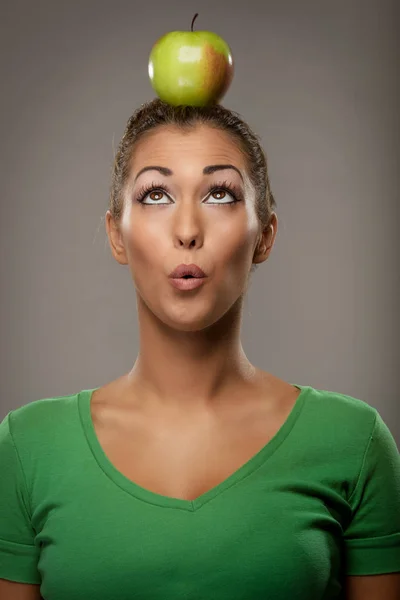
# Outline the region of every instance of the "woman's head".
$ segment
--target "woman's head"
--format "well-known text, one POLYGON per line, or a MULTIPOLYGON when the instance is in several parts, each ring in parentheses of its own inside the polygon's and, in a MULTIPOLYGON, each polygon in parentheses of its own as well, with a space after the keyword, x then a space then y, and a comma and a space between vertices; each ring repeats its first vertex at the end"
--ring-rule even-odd
POLYGON ((237 113, 226 108, 219 104, 203 108, 187 106, 174 107, 156 98, 137 109, 129 119, 115 157, 109 205, 109 209, 114 219, 119 220, 122 214, 124 202, 124 191, 132 169, 132 153, 142 136, 160 126, 165 125, 173 125, 186 132, 198 124, 206 124, 228 133, 232 138, 233 144, 238 144, 246 159, 248 173, 256 194, 256 211, 261 225, 265 226, 276 207, 275 201, 271 191, 265 154, 260 143, 259 138, 241 118, 237 113))
POLYGON ((106 226, 113 255, 120 264, 129 264, 140 303, 167 324, 177 329, 194 331, 212 324, 240 302, 247 288, 248 279, 253 266, 267 259, 276 236, 275 202, 270 187, 265 156, 257 137, 237 114, 219 105, 204 108, 183 106, 174 107, 156 99, 139 108, 130 118, 116 154, 106 226), (168 274, 181 263, 199 265, 207 275, 204 285, 190 292, 178 290, 172 286, 168 274), (162 169, 148 169, 155 166, 162 169))

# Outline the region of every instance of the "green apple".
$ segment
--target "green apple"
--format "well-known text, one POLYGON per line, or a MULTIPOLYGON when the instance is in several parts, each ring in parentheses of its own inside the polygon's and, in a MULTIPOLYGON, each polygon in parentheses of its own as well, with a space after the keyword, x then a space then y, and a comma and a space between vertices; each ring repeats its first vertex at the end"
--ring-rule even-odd
POLYGON ((234 68, 232 54, 228 45, 218 34, 208 31, 193 31, 193 24, 198 14, 192 20, 191 31, 174 31, 161 36, 153 46, 149 58, 148 71, 152 87, 160 99, 172 105, 203 106, 217 103, 225 94, 229 87, 233 77, 234 68))

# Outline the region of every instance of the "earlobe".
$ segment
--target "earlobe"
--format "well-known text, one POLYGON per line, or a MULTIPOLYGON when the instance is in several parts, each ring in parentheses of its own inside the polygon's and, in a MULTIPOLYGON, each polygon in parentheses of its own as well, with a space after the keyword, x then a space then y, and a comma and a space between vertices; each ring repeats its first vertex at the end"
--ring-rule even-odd
POLYGON ((123 243, 121 231, 120 230, 109 210, 108 210, 106 214, 106 229, 108 237, 110 247, 112 254, 115 259, 119 264, 124 265, 128 264, 128 262, 125 248, 123 243))
POLYGON ((267 247, 265 241, 265 235, 261 234, 259 242, 257 243, 256 250, 253 257, 253 263, 256 264, 264 262, 267 258, 267 247))
POLYGON ((260 236, 253 259, 253 263, 257 264, 263 262, 268 259, 269 255, 271 251, 275 240, 276 234, 276 227, 277 221, 276 214, 272 213, 270 220, 268 224, 264 229, 260 236))

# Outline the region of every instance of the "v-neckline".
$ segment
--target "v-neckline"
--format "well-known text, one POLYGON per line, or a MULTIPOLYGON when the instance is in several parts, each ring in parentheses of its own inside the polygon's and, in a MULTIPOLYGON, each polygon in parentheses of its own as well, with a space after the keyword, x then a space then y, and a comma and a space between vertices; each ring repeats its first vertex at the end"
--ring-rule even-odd
POLYGON ((118 486, 133 496, 148 503, 167 508, 178 509, 194 512, 208 502, 251 474, 268 459, 288 435, 292 429, 302 410, 307 393, 311 390, 310 386, 290 384, 301 390, 287 418, 272 438, 246 462, 224 480, 196 498, 191 500, 162 495, 151 491, 134 482, 117 469, 105 453, 98 439, 91 414, 91 400, 93 393, 100 388, 84 389, 77 394, 78 408, 83 430, 92 453, 99 466, 108 477, 118 486))

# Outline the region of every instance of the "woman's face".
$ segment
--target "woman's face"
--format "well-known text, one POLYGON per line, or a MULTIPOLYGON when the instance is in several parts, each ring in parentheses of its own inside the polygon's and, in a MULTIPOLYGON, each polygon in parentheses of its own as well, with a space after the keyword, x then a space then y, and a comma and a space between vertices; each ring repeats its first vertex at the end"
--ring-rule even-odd
POLYGON ((135 147, 125 194, 123 214, 118 229, 108 211, 106 219, 107 230, 113 255, 120 264, 128 264, 138 295, 138 307, 142 303, 165 324, 182 331, 196 331, 211 325, 221 319, 245 293, 252 263, 265 261, 272 246, 276 233, 276 224, 263 235, 260 249, 256 249, 260 240, 261 229, 255 212, 255 193, 246 172, 245 159, 227 133, 202 125, 186 133, 173 126, 161 126, 147 134, 135 147), (199 266, 207 274, 201 286, 190 291, 177 289, 171 282, 170 273, 180 264, 199 266), (236 168, 206 169, 212 165, 231 165, 236 168), (163 174, 155 169, 141 170, 152 166, 164 168, 163 174))

